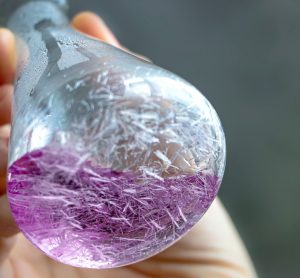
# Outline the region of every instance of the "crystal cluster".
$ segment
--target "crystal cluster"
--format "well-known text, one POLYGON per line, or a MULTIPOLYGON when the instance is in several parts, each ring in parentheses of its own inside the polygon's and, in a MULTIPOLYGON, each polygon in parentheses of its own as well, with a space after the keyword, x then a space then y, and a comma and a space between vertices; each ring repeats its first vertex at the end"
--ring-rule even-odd
POLYGON ((171 243, 192 227, 207 209, 217 193, 219 182, 218 177, 200 172, 193 175, 182 176, 159 179, 148 174, 138 175, 133 172, 120 172, 105 168, 100 168, 88 162, 80 163, 81 157, 63 150, 55 149, 42 149, 26 155, 16 162, 10 169, 10 180, 9 193, 12 210, 20 227, 31 241, 50 256, 59 260, 76 266, 101 267, 110 267, 138 260, 158 252, 171 243))

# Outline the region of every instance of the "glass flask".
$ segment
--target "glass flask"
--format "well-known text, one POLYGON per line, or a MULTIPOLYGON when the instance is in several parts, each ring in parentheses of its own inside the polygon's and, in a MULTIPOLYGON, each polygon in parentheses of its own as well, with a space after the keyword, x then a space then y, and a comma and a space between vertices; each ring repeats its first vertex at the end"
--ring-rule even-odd
POLYGON ((68 25, 64 1, 15 1, 19 3, 8 22, 8 26, 17 36, 18 65, 14 96, 12 130, 10 144, 7 193, 14 218, 20 229, 33 244, 53 259, 73 266, 93 268, 112 268, 137 262, 160 252, 182 237, 199 221, 216 196, 222 179, 225 165, 225 138, 219 118, 208 100, 193 86, 181 78, 172 73, 105 43, 77 32, 68 25))

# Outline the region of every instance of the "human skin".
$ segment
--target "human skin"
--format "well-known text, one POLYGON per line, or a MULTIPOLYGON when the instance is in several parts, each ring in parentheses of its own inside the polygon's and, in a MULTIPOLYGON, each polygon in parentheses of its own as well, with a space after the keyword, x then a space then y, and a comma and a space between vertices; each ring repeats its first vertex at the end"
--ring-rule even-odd
MULTIPOLYGON (((12 217, 6 195, 7 148, 9 136, 11 113, 11 101, 16 60, 14 35, 8 30, 0 28, 0 278, 59 278, 64 277, 73 278, 121 278, 163 277, 170 278, 187 278, 191 277, 204 278, 249 278, 256 277, 255 271, 243 244, 220 200, 216 199, 202 219, 185 237, 163 252, 144 261, 127 266, 108 270, 97 270, 77 268, 62 264, 51 259, 32 245, 19 231, 12 217)), ((72 21, 72 26, 83 33, 124 49, 102 20, 95 14, 88 12, 84 12, 77 15, 72 21)))

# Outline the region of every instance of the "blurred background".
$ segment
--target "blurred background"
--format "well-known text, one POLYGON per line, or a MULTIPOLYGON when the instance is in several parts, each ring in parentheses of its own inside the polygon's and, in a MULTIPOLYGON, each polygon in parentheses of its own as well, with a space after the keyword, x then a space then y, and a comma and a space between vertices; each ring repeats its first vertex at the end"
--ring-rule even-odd
POLYGON ((71 13, 88 9, 99 13, 113 30, 123 45, 150 58, 157 64, 179 74, 188 80, 203 92, 215 107, 223 123, 227 139, 228 154, 226 171, 220 194, 250 252, 260 277, 281 278, 293 278, 300 277, 300 219, 299 214, 300 174, 300 127, 300 1, 292 0, 253 0, 249 1, 235 0, 163 0, 130 0, 114 1, 108 0, 94 1, 90 0, 80 1, 72 0, 71 5, 71 13))
POLYGON ((223 123, 227 139, 228 155, 226 171, 220 195, 242 236, 253 259, 260 277, 281 278, 300 277, 300 241, 299 201, 300 187, 300 150, 299 146, 300 132, 299 126, 300 112, 300 1, 292 0, 253 0, 249 1, 237 0, 163 0, 126 0, 118 1, 104 0, 94 1, 90 0, 80 1, 72 0, 71 5, 71 13, 88 9, 99 13, 113 30, 123 45, 150 58, 157 64, 177 73, 187 79, 203 92, 215 107, 223 123))

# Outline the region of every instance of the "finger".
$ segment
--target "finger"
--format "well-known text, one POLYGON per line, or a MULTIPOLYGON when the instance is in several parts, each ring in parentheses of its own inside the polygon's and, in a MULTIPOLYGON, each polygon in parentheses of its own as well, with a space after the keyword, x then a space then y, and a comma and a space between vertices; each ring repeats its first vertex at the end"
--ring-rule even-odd
POLYGON ((105 42, 122 49, 130 54, 135 56, 147 62, 151 62, 148 58, 142 55, 133 52, 121 45, 110 29, 107 26, 101 18, 97 15, 91 12, 83 12, 74 17, 72 21, 72 23, 73 27, 82 32, 89 35, 99 39, 105 42))
POLYGON ((11 129, 11 125, 10 124, 7 124, 0 126, 0 140, 4 140, 4 142, 7 146, 9 142, 9 138, 11 129))
MULTIPOLYGON (((4 195, 0 197, 0 263, 2 267, 0 269, 0 277, 2 277, 1 275, 1 271, 3 271, 5 264, 6 263, 2 264, 5 260, 9 254, 13 246, 15 241, 15 237, 12 237, 13 235, 19 232, 19 231, 14 221, 11 213, 6 195, 4 195)), ((7 268, 4 273, 9 273, 7 268)))
POLYGON ((9 205, 8 200, 6 195, 2 195, 4 196, 0 196, 0 238, 3 237, 9 237, 19 232, 19 231, 15 222, 12 215, 9 205))
POLYGON ((206 214, 198 224, 182 239, 174 245, 158 255, 143 262, 130 266, 137 271, 141 271, 150 276, 155 275, 159 277, 196 277, 200 276, 213 278, 218 277, 228 277, 251 278, 256 277, 254 269, 245 248, 228 215, 219 200, 215 200, 206 214))
POLYGON ((72 26, 78 30, 84 33, 99 39, 114 46, 119 47, 120 47, 120 44, 112 32, 107 26, 101 18, 97 15, 91 12, 82 12, 75 16, 72 21, 72 26))
POLYGON ((16 53, 15 48, 16 48, 14 35, 8 30, 3 28, 0 28, 0 85, 8 83, 10 83, 13 81, 16 65, 16 53))
POLYGON ((0 196, 6 193, 6 176, 7 168, 8 148, 8 143, 10 131, 10 125, 5 125, 1 127, 0 128, 0 196))
POLYGON ((4 176, 0 176, 0 196, 4 195, 6 192, 6 177, 4 176))
POLYGON ((0 238, 0 266, 1 264, 0 273, 0 277, 15 277, 12 272, 11 265, 6 261, 5 260, 10 252, 16 240, 16 238, 15 237, 11 237, 9 238, 0 238))
POLYGON ((11 85, 2 85, 4 86, 0 86, 0 126, 9 123, 11 120, 11 104, 13 92, 13 86, 11 85))
POLYGON ((6 176, 7 160, 7 155, 8 153, 7 146, 6 142, 2 139, 0 137, 0 177, 4 177, 6 176))
POLYGON ((147 57, 141 54, 130 51, 129 49, 123 46, 122 45, 122 49, 129 53, 130 54, 137 57, 138 58, 139 58, 145 61, 146 62, 152 63, 152 61, 147 57))
POLYGON ((6 178, 7 166, 8 148, 7 143, 5 139, 0 138, 0 196, 4 194, 6 191, 6 178))

